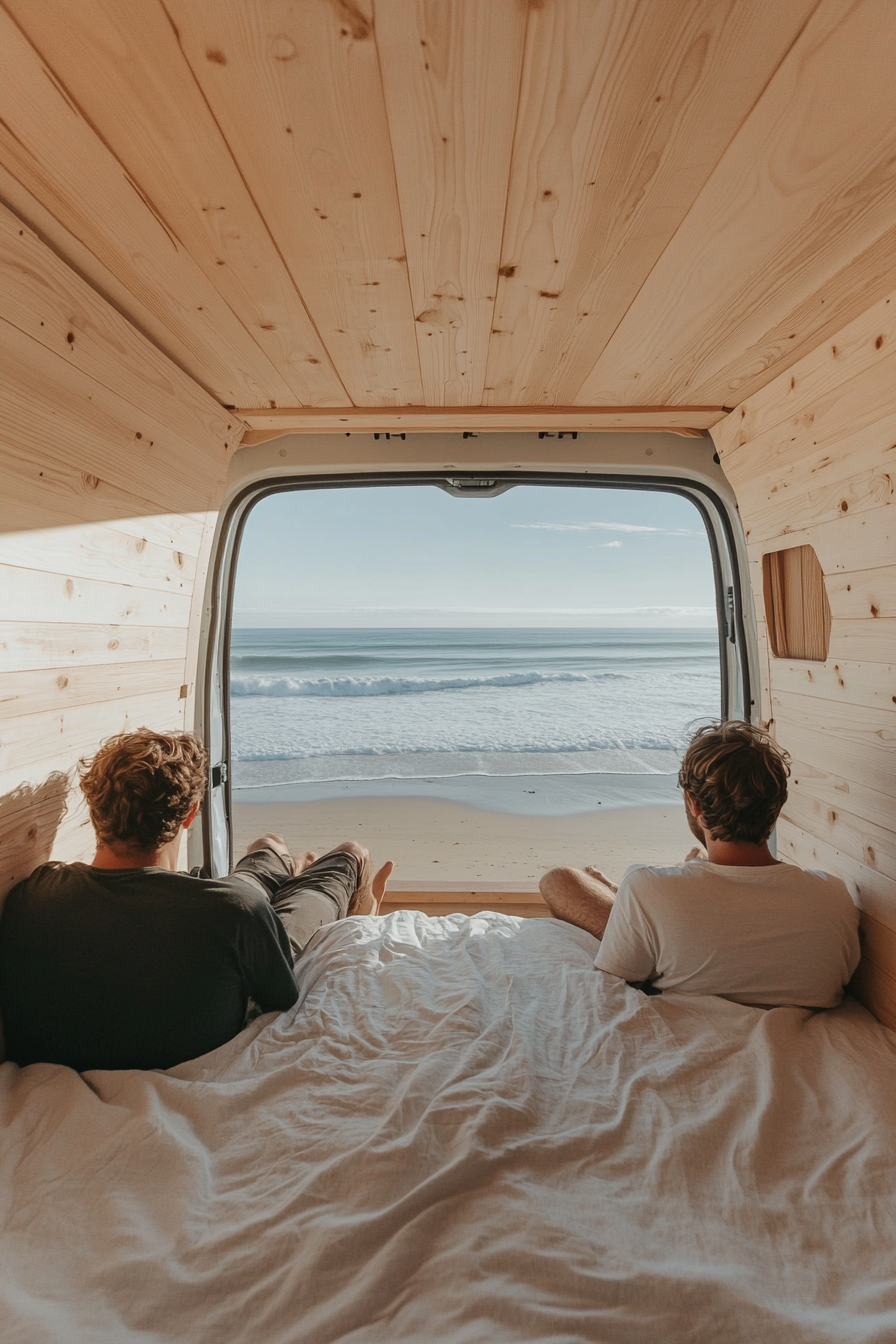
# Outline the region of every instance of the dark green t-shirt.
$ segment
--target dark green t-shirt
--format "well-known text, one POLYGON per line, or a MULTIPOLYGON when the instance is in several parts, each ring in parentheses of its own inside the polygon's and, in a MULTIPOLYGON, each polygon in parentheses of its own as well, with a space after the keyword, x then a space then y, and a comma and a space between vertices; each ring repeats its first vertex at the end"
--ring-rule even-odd
POLYGON ((250 996, 263 1011, 288 1009, 298 997, 289 941, 259 882, 241 873, 220 879, 204 879, 156 868, 103 870, 82 864, 43 864, 9 893, 0 920, 0 1000, 7 1057, 21 1065, 47 1061, 78 1069, 168 1068, 216 1048, 241 1030, 250 996))

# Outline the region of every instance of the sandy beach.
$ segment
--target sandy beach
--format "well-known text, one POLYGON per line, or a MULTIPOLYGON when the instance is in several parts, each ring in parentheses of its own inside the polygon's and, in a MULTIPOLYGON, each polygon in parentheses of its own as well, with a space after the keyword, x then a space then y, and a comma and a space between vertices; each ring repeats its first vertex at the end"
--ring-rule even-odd
POLYGON ((613 808, 568 815, 524 815, 486 810, 438 798, 404 797, 349 797, 300 802, 291 801, 235 802, 233 812, 234 852, 239 855, 251 840, 268 829, 282 834, 293 850, 324 850, 344 839, 356 838, 369 846, 375 864, 390 858, 396 863, 395 877, 402 884, 485 882, 523 890, 536 887, 539 876, 550 867, 565 863, 598 865, 617 879, 630 862, 679 863, 693 843, 681 803, 613 808))

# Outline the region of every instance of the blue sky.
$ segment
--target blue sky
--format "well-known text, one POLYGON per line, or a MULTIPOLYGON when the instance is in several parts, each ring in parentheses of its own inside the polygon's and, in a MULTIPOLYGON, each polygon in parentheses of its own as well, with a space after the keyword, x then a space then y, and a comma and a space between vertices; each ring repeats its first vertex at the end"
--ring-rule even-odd
POLYGON ((709 547, 697 508, 680 496, 643 491, 521 485, 494 499, 458 499, 433 486, 298 491, 271 496, 257 504, 247 522, 237 571, 233 624, 243 627, 708 627, 715 624, 715 603, 709 547))

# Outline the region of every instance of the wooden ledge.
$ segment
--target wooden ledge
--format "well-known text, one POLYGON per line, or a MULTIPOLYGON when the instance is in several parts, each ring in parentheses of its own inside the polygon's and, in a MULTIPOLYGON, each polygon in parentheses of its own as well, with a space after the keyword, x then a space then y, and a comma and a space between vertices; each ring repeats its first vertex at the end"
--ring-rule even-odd
POLYGON ((432 916, 454 913, 472 914, 487 910, 524 917, 550 917, 550 913, 535 885, 481 882, 475 884, 453 883, 418 883, 395 881, 390 883, 381 909, 383 914, 402 909, 418 910, 432 916))
POLYGON ((700 437, 727 414, 721 406, 635 407, 417 407, 385 408, 245 408, 235 412, 248 426, 241 446, 256 445, 286 434, 371 432, 384 433, 464 431, 478 433, 514 430, 532 432, 601 431, 668 432, 689 437, 700 437))

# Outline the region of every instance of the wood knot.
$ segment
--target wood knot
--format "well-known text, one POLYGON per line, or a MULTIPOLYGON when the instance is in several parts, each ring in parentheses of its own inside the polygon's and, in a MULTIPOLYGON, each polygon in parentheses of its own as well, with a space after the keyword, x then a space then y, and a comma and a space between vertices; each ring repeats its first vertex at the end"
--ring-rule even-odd
POLYGON ((880 349, 884 343, 884 337, 881 333, 876 339, 875 344, 875 349, 880 349))
POLYGON ((507 264, 499 268, 499 276, 506 278, 514 278, 517 268, 516 264, 507 264))
POLYGON ((100 480, 97 476, 86 473, 82 475, 82 481, 86 489, 92 491, 96 490, 99 486, 100 480))
POLYGON ((59 675, 56 679, 56 684, 59 689, 63 690, 69 685, 69 678, 64 675, 59 675))
POLYGON ((66 338, 67 342, 71 345, 73 345, 75 340, 75 335, 73 331, 68 331, 66 338))
POLYGON ((178 551, 174 551, 174 562, 178 568, 183 568, 184 562, 184 558, 182 553, 178 551))
POLYGON ((273 39, 271 46, 271 53, 275 60, 286 62, 295 59, 298 53, 294 42, 287 35, 280 35, 273 39))
POLYGON ((137 540, 135 547, 137 554, 142 554, 146 547, 147 543, 146 538, 141 538, 137 540))
POLYGON ((206 58, 209 62, 223 66, 227 65, 227 58, 221 50, 216 48, 208 48, 205 53, 206 58))
POLYGON ((840 508, 842 512, 848 511, 848 501, 842 500, 840 504, 840 508))

